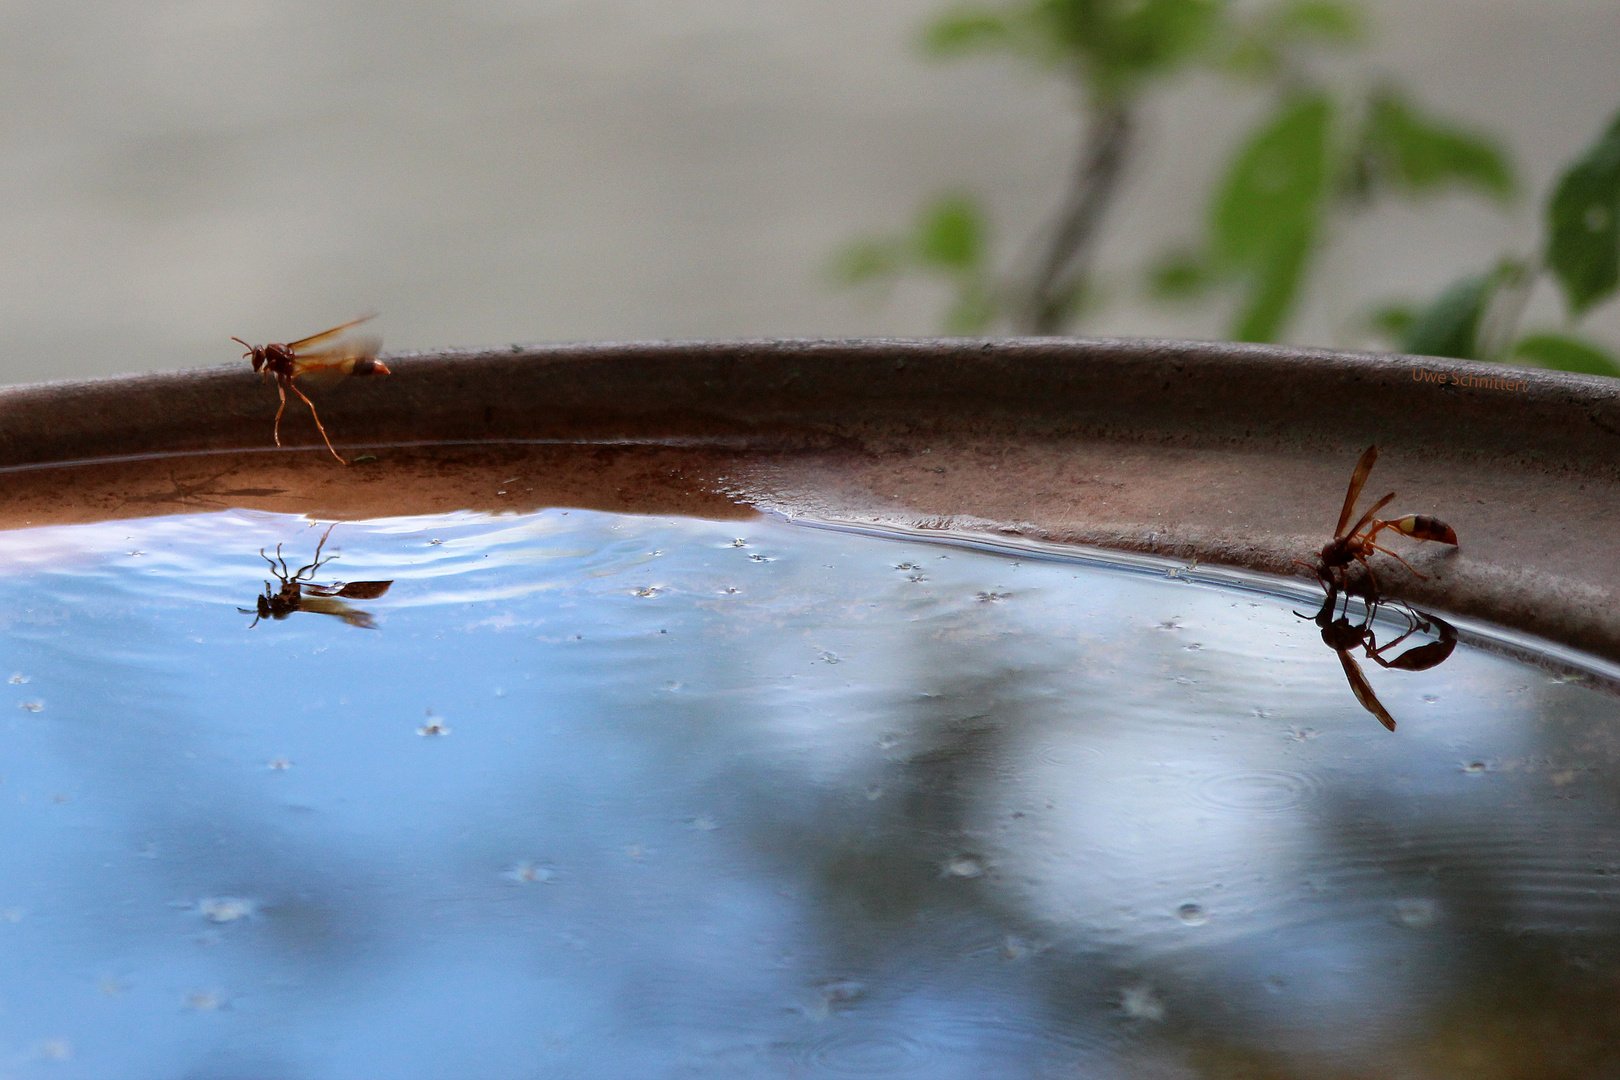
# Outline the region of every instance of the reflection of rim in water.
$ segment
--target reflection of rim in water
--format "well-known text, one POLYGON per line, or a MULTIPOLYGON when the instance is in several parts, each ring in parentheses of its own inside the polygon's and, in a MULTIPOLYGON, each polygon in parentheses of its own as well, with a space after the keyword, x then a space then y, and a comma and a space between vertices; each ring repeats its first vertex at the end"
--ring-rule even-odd
POLYGON ((900 1032, 879 1029, 835 1034, 808 1044, 801 1057, 804 1064, 820 1071, 845 1076, 925 1075, 928 1071, 932 1056, 923 1044, 900 1032))
POLYGON ((1311 774, 1277 770, 1252 770, 1217 774, 1201 778, 1193 789, 1194 801, 1205 806, 1226 810, 1277 812, 1295 808, 1310 799, 1319 789, 1319 781, 1311 774))

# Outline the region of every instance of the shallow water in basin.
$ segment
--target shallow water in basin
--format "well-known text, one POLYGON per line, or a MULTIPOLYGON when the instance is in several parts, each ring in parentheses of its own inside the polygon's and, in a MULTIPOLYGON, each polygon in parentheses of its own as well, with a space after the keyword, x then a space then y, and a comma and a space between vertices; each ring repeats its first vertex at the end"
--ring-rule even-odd
POLYGON ((1390 734, 1359 706, 1301 602, 1136 568, 818 529, 769 520, 718 523, 555 510, 520 516, 458 515, 337 524, 307 582, 393 582, 250 625, 269 572, 259 550, 282 544, 290 575, 312 560, 327 525, 244 511, 0 534, 0 760, 0 1077, 526 1077, 1611 1076, 1620 1051, 1620 707, 1594 684, 1466 646, 1429 672, 1364 668, 1399 727, 1390 734))

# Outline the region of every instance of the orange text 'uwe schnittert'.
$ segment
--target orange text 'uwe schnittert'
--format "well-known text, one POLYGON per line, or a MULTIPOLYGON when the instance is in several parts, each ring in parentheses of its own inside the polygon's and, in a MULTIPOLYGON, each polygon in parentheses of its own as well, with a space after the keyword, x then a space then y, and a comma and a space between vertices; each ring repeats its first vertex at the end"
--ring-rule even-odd
POLYGON ((1412 377, 1416 381, 1446 384, 1465 387, 1520 391, 1527 391, 1528 383, 1524 381, 1442 372, 1433 372, 1414 367, 1412 377))

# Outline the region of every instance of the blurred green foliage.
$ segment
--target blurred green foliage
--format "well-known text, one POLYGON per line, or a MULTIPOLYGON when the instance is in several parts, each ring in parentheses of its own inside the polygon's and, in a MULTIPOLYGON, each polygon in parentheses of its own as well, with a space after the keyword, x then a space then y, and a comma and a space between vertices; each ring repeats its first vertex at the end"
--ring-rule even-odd
MULTIPOLYGON (((1278 341, 1285 333, 1335 219, 1390 197, 1414 201, 1453 191, 1507 206, 1519 194, 1514 169, 1498 141, 1427 112, 1396 84, 1330 80, 1315 71, 1323 50, 1353 50, 1368 41, 1366 12, 1357 0, 1277 0, 1259 7, 1230 0, 1016 0, 951 8, 925 28, 922 46, 935 58, 1002 52, 1069 82, 1087 125, 1071 183, 1049 228, 1037 239, 1034 265, 996 272, 988 212, 963 192, 934 197, 906 233, 859 240, 840 253, 834 275, 841 285, 889 284, 908 274, 947 280, 955 295, 944 321, 949 334, 983 333, 1000 326, 1018 333, 1063 333, 1094 297, 1092 255, 1132 141, 1141 101, 1192 68, 1212 72, 1265 95, 1270 105, 1230 155, 1211 190, 1201 235, 1163 254, 1147 272, 1148 294, 1166 301, 1212 301, 1230 305, 1229 336, 1240 341, 1278 341)), ((1516 324, 1532 286, 1547 272, 1563 291, 1572 320, 1612 297, 1620 280, 1620 116, 1561 177, 1547 203, 1547 239, 1540 257, 1506 256, 1492 269, 1465 275, 1426 304, 1393 303, 1372 314, 1368 325, 1406 351, 1479 359, 1507 358, 1583 372, 1620 373, 1609 353, 1566 333, 1544 330, 1519 338, 1516 324)))
POLYGON ((1530 288, 1546 273, 1562 292, 1570 322, 1577 321, 1595 307, 1613 298, 1620 287, 1620 117, 1619 113, 1597 138, 1557 179, 1544 207, 1545 239, 1539 261, 1506 256, 1494 270, 1461 277, 1423 308, 1411 310, 1411 319, 1403 326, 1387 321, 1387 311, 1377 318, 1388 336, 1405 352, 1489 361, 1511 359, 1579 373, 1620 376, 1620 361, 1613 353, 1562 330, 1536 330, 1520 337, 1517 324, 1530 288))
POLYGON ((843 285, 888 284, 903 274, 914 273, 945 279, 954 291, 955 300, 944 318, 946 333, 954 335, 982 334, 994 323, 995 311, 991 289, 986 279, 986 228, 983 214, 971 196, 955 193, 938 197, 921 211, 912 230, 901 236, 874 237, 854 242, 841 252, 833 269, 834 281, 843 285))

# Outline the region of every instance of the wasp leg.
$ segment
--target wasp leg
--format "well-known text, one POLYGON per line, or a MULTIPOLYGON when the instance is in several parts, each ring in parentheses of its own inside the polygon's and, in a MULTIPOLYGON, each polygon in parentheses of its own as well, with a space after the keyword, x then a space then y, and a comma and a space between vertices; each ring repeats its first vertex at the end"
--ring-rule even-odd
POLYGON ((306 404, 310 409, 316 424, 330 452, 341 463, 347 465, 347 461, 338 454, 333 447, 312 401, 289 379, 288 384, 293 390, 306 404))

